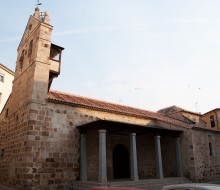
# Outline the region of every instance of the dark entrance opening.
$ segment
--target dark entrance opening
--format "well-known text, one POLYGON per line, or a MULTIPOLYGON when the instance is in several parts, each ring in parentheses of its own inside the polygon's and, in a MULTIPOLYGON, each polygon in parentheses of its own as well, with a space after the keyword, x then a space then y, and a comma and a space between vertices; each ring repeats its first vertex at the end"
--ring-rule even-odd
POLYGON ((115 179, 129 178, 130 177, 129 164, 129 154, 127 149, 124 145, 120 144, 116 146, 113 151, 113 174, 115 179))

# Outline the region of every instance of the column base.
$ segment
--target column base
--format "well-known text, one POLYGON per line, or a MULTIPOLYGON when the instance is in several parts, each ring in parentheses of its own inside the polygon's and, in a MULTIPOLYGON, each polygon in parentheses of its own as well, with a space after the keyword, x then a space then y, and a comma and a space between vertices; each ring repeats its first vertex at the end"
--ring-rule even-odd
POLYGON ((98 181, 100 183, 107 183, 107 178, 99 178, 98 181))
POLYGON ((163 175, 159 175, 158 174, 157 179, 163 179, 165 177, 163 175))
POLYGON ((130 179, 133 181, 139 181, 139 177, 137 176, 132 176, 130 179))
POLYGON ((80 178, 80 182, 81 181, 85 182, 88 181, 87 178, 87 176, 81 176, 80 178))

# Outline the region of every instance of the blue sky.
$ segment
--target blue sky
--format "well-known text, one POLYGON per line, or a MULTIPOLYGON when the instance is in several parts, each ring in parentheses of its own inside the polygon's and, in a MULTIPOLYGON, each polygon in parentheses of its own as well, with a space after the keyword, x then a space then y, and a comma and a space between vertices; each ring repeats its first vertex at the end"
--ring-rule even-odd
MULTIPOLYGON (((54 27, 53 36, 53 43, 64 47, 62 62, 61 75, 52 83, 52 89, 58 90, 80 95, 154 111, 169 106, 175 105, 189 110, 203 113, 220 106, 220 18, 220 0, 117 0, 68 0, 56 1, 42 0, 41 11, 49 11, 51 16, 51 22, 54 27)), ((34 12, 36 1, 24 0, 10 0, 1 2, 0 20, 1 24, 0 37, 0 62, 14 71, 18 45, 23 33, 30 14, 34 12)))

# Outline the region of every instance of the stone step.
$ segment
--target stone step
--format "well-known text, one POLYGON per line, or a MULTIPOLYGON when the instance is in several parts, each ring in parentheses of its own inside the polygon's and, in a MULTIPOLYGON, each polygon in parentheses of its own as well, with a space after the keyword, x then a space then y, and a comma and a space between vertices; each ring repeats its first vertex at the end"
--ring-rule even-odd
POLYGON ((173 178, 155 179, 140 180, 136 182, 132 181, 114 181, 103 184, 96 182, 90 181, 86 182, 76 181, 71 190, 88 190, 90 187, 95 186, 101 186, 120 187, 136 187, 144 189, 153 190, 161 190, 161 188, 165 185, 173 184, 186 183, 190 183, 191 181, 184 177, 177 177, 173 178))
POLYGON ((158 184, 169 183, 173 183, 177 181, 180 183, 182 183, 189 182, 188 178, 187 180, 185 179, 173 179, 171 180, 145 180, 143 181, 141 180, 137 182, 117 182, 109 183, 107 184, 111 186, 124 185, 134 185, 149 184, 156 184, 154 183, 158 184))
MULTIPOLYGON (((143 184, 131 185, 127 186, 129 185, 122 185, 116 187, 120 187, 121 186, 121 187, 125 186, 130 187, 136 187, 144 189, 146 188, 147 189, 161 189, 161 187, 165 186, 163 185, 175 184, 179 184, 179 181, 178 183, 176 182, 172 183, 167 183, 153 184, 143 184)), ((185 183, 189 183, 187 182, 189 181, 185 182, 185 183)))
MULTIPOLYGON (((106 184, 104 185, 111 186, 138 186, 136 185, 140 186, 144 185, 148 185, 151 186, 149 185, 161 184, 159 185, 170 183, 168 184, 177 183, 187 183, 190 181, 180 180, 182 181, 178 181, 162 182, 153 183, 151 182, 147 182, 143 183, 145 182, 135 183, 124 183, 110 184, 106 184)), ((82 185, 86 186, 84 185, 89 186, 100 186, 105 184, 82 184, 82 185)))

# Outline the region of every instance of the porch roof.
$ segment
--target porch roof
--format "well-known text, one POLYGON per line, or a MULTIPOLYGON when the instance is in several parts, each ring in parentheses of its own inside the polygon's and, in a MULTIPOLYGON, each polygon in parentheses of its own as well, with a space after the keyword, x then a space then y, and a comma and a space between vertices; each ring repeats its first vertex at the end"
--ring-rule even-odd
POLYGON ((176 129, 169 129, 158 125, 152 124, 143 125, 141 124, 125 123, 116 121, 106 120, 99 120, 88 123, 76 127, 83 132, 91 128, 103 129, 107 129, 110 133, 117 134, 123 134, 126 132, 134 132, 138 134, 136 135, 148 133, 152 133, 164 135, 177 135, 183 132, 182 130, 176 129))

